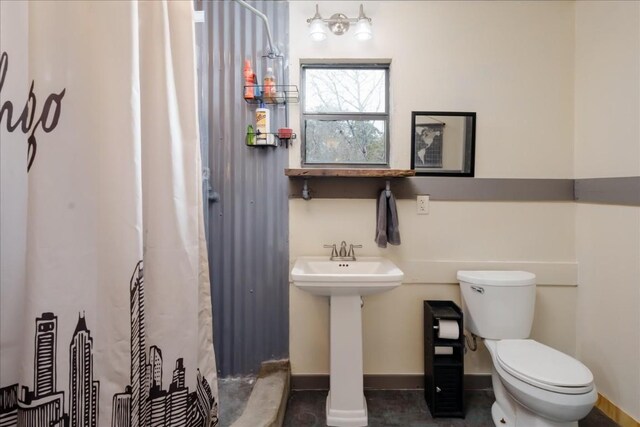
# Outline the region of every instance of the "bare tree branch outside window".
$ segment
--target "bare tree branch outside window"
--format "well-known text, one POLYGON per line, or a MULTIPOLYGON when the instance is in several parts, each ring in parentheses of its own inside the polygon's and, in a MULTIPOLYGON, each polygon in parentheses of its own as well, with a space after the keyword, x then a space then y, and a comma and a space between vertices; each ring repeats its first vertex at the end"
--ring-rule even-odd
POLYGON ((388 120, 387 101, 387 80, 388 67, 343 66, 334 68, 309 66, 304 68, 304 97, 303 114, 305 146, 305 164, 359 164, 384 165, 388 164, 387 135, 388 120))

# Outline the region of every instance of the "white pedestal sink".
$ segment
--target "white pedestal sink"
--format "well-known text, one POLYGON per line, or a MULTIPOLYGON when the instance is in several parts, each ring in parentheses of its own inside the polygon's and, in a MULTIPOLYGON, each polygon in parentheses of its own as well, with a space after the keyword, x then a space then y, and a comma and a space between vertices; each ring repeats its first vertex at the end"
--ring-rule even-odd
POLYGON ((404 276, 403 272, 388 259, 377 257, 360 257, 355 261, 331 261, 325 257, 302 257, 297 259, 291 272, 291 276, 295 286, 316 295, 330 296, 330 389, 326 404, 327 426, 367 426, 367 407, 363 391, 362 313, 362 296, 388 291, 400 285, 404 276))

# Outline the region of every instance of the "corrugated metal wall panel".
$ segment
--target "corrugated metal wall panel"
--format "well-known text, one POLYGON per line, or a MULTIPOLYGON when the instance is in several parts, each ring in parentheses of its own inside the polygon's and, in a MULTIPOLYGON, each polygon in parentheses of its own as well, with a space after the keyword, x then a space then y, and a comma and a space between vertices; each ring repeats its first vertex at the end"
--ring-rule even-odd
MULTIPOLYGON (((244 145, 247 124, 255 124, 255 106, 247 104, 243 98, 243 65, 245 58, 250 58, 260 80, 264 75, 267 60, 262 58, 268 51, 268 42, 264 22, 234 1, 204 2, 207 22, 209 58, 208 95, 209 166, 211 170, 211 185, 221 198, 209 205, 209 232, 210 264, 214 318, 214 336, 220 376, 255 373, 263 360, 288 357, 288 182, 283 173, 289 159, 286 148, 252 148, 244 145)), ((284 1, 260 1, 250 3, 268 16, 274 43, 279 51, 288 59, 288 3, 284 1)), ((272 128, 284 127, 286 110, 280 106, 271 108, 272 128)), ((287 81, 281 70, 276 70, 277 85, 287 81)))

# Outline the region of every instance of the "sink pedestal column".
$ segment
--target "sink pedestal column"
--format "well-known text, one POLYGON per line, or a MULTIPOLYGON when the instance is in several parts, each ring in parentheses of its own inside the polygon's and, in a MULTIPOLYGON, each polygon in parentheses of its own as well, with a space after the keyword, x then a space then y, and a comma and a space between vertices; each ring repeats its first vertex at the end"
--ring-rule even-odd
POLYGON ((331 296, 330 301, 330 389, 327 399, 326 406, 327 426, 353 427, 367 426, 367 407, 363 392, 363 358, 361 297, 357 295, 349 296, 331 296))

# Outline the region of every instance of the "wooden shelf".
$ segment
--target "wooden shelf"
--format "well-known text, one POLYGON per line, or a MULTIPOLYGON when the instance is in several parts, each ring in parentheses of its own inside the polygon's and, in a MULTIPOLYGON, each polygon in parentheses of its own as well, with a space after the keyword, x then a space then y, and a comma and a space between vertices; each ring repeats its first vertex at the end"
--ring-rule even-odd
POLYGON ((285 169, 285 175, 291 177, 371 177, 378 178, 383 177, 387 178, 400 177, 408 177, 416 175, 414 170, 392 169, 345 169, 323 168, 306 168, 304 169, 285 169))

